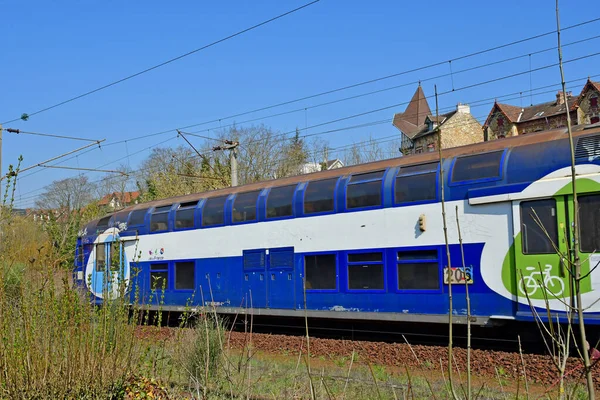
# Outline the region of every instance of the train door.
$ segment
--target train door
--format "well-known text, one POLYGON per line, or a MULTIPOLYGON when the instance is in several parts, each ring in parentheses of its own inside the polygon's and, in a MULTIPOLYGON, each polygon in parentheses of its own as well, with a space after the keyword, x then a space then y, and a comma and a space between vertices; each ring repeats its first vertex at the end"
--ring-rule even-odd
MULTIPOLYGON (((581 262, 581 275, 585 277, 581 282, 580 291, 583 295, 582 301, 585 307, 598 306, 597 300, 598 295, 593 296, 588 300, 584 294, 593 291, 600 292, 600 249, 600 193, 587 192, 578 194, 579 212, 579 254, 581 262)), ((573 195, 567 195, 568 207, 570 220, 573 221, 573 195)))
POLYGON ((95 295, 101 298, 108 298, 113 299, 118 295, 124 281, 123 247, 120 241, 112 241, 108 240, 104 242, 95 243, 92 274, 89 278, 92 291, 95 295))
POLYGON ((267 290, 268 280, 266 279, 267 271, 266 265, 267 253, 265 249, 257 250, 243 250, 243 279, 244 307, 249 308, 266 308, 267 304, 267 290))
POLYGON ((268 308, 293 309, 295 304, 294 265, 294 248, 269 249, 267 274, 268 282, 268 308))
POLYGON ((528 303, 539 305, 544 298, 561 298, 568 297, 570 293, 567 266, 559 254, 566 254, 567 250, 568 230, 568 210, 565 196, 557 196, 547 198, 514 202, 513 215, 515 232, 519 232, 515 238, 515 274, 516 294, 519 299, 518 311, 528 314, 532 311, 528 303))

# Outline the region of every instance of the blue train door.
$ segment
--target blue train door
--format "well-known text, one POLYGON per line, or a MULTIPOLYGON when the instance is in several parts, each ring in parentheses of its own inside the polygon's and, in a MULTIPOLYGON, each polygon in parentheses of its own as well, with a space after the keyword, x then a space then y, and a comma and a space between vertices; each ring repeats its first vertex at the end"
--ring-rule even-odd
POLYGON ((270 249, 268 256, 268 267, 267 271, 268 285, 268 308, 293 309, 295 304, 294 265, 294 247, 286 248, 270 249))
POLYGON ((118 295, 120 290, 125 282, 124 258, 123 247, 122 243, 116 238, 109 236, 106 241, 98 241, 94 247, 92 263, 93 267, 91 273, 87 277, 91 292, 97 296, 104 299, 113 299, 118 295))
POLYGON ((243 286, 244 302, 243 307, 248 308, 267 308, 267 276, 266 265, 267 253, 265 249, 258 249, 256 250, 243 250, 243 286))

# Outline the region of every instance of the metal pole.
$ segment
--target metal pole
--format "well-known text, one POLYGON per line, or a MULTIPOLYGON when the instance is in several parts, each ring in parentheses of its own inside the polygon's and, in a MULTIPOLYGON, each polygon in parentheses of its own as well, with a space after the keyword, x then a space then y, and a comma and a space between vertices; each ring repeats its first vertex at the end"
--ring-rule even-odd
POLYGON ((230 155, 231 177, 231 187, 236 186, 238 185, 238 181, 237 160, 237 152, 236 147, 233 147, 230 151, 230 155))

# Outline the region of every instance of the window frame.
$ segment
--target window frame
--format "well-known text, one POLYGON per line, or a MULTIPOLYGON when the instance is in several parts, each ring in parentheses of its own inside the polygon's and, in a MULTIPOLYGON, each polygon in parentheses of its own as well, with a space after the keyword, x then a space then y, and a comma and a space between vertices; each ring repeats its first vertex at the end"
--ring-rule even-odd
POLYGON ((348 176, 344 191, 345 200, 344 203, 345 211, 349 212, 352 211, 370 210, 371 209, 383 208, 384 200, 384 182, 388 169, 387 168, 380 170, 363 172, 352 174, 348 176), (354 207, 350 208, 348 205, 348 190, 351 186, 369 183, 378 181, 380 184, 379 190, 380 202, 378 205, 363 206, 359 207, 354 207), (378 172, 382 172, 381 177, 363 180, 358 180, 352 183, 352 178, 357 177, 368 174, 376 173, 378 172))
POLYGON ((268 189, 266 193, 265 200, 265 221, 273 221, 277 220, 288 219, 296 217, 295 202, 296 194, 299 189, 299 184, 297 183, 287 185, 279 186, 275 186, 268 189), (294 190, 292 194, 291 203, 292 213, 288 216, 280 216, 270 217, 268 216, 269 204, 269 197, 273 189, 283 188, 288 187, 294 186, 294 190))
POLYGON ((468 185, 486 182, 493 182, 502 180, 504 176, 504 169, 507 157, 508 149, 504 149, 502 150, 496 150, 457 156, 453 158, 451 164, 449 168, 448 181, 448 186, 455 186, 468 185), (463 159, 476 156, 481 156, 495 153, 501 153, 500 158, 500 162, 498 168, 498 176, 480 178, 467 180, 455 181, 453 179, 456 163, 459 159, 463 159))
POLYGON ((346 289, 348 293, 388 293, 388 279, 386 267, 386 251, 382 249, 368 249, 366 250, 348 251, 344 253, 345 257, 346 275, 346 289), (350 267, 362 266, 363 265, 380 265, 382 269, 383 281, 383 287, 380 289, 354 289, 350 288, 350 267), (382 261, 349 262, 350 255, 357 254, 365 254, 368 253, 382 253, 382 261))
POLYGON ((146 217, 148 216, 148 212, 150 208, 147 208, 143 209, 132 210, 128 218, 128 230, 130 227, 136 227, 145 226, 146 222, 146 217), (135 213, 138 212, 142 212, 140 211, 144 211, 144 214, 142 223, 138 224, 131 224, 130 221, 135 213))
POLYGON ((393 251, 394 260, 393 264, 395 281, 394 288, 395 293, 404 294, 419 294, 427 293, 431 294, 442 293, 444 288, 443 277, 442 249, 438 246, 423 246, 421 247, 414 247, 394 248, 393 251), (399 279, 400 277, 398 271, 399 265, 406 264, 431 264, 433 263, 437 263, 438 275, 438 289, 399 289, 399 279), (428 251, 435 251, 437 255, 436 259, 429 258, 402 260, 398 259, 398 253, 422 252, 426 252, 428 251))
POLYGON ((227 225, 227 212, 228 202, 231 195, 227 194, 226 195, 216 196, 204 199, 201 206, 200 211, 200 228, 203 229, 218 227, 221 227, 227 225), (224 199, 223 204, 223 222, 218 224, 205 225, 205 219, 204 212, 208 203, 212 199, 218 199, 223 198, 224 199))
POLYGON ((148 264, 148 269, 149 289, 152 293, 154 291, 156 292, 163 291, 163 288, 158 286, 154 288, 153 287, 152 273, 155 272, 162 273, 167 272, 167 284, 165 285, 164 292, 170 291, 172 284, 172 274, 170 270, 170 263, 167 261, 161 260, 159 261, 153 261, 148 264), (153 270, 152 267, 154 265, 163 265, 167 266, 163 269, 159 269, 153 270))
POLYGON ((323 215, 332 214, 336 213, 338 208, 337 201, 336 202, 337 197, 336 195, 341 181, 343 176, 338 176, 336 177, 319 179, 315 180, 307 181, 304 183, 306 184, 302 190, 302 202, 301 209, 303 217, 310 217, 323 215), (307 190, 311 182, 317 182, 331 180, 336 179, 336 181, 333 190, 333 198, 332 196, 333 204, 333 210, 329 211, 325 211, 309 213, 306 213, 305 208, 305 204, 307 190))
POLYGON ((150 215, 150 221, 149 232, 150 234, 161 233, 165 232, 170 231, 170 214, 172 210, 173 204, 166 206, 154 207, 152 212, 150 215), (167 216, 167 225, 166 229, 154 230, 152 228, 153 221, 153 217, 156 215, 163 215, 166 214, 167 216), (163 210, 163 209, 169 206, 168 210, 163 210), (155 211, 157 210, 161 210, 162 211, 155 211))
POLYGON ((250 223, 255 223, 259 221, 259 207, 260 199, 263 189, 251 190, 253 191, 241 192, 235 193, 231 202, 231 225, 238 225, 250 223), (236 221, 234 219, 235 207, 235 203, 239 196, 245 194, 250 194, 251 193, 256 193, 256 197, 254 206, 255 214, 255 218, 250 220, 236 221))
POLYGON ((439 182, 440 176, 440 161, 431 162, 419 164, 413 164, 404 166, 400 166, 398 171, 393 179, 392 186, 392 193, 393 199, 392 199, 394 206, 416 205, 434 203, 438 201, 440 192, 440 186, 439 182), (424 200, 396 202, 396 187, 398 178, 418 176, 421 175, 431 174, 435 172, 435 180, 436 188, 435 199, 429 200, 424 200), (435 169, 425 171, 409 172, 405 174, 402 173, 403 168, 407 168, 424 165, 428 165, 429 164, 434 164, 436 165, 435 169))
POLYGON ((173 287, 173 291, 178 292, 192 292, 196 290, 197 274, 196 275, 197 264, 194 259, 186 259, 180 260, 172 261, 173 271, 172 275, 173 287), (193 266, 193 282, 191 290, 187 288, 185 289, 177 289, 177 264, 182 264, 184 263, 191 263, 193 266))
MULTIPOLYGON (((554 238, 555 238, 554 245, 558 246, 560 240, 560 236, 558 218, 557 214, 558 212, 558 203, 555 197, 547 197, 545 198, 539 198, 528 200, 521 201, 518 205, 519 209, 519 225, 521 237, 520 244, 520 248, 522 256, 531 256, 540 255, 557 254, 553 249, 551 251, 542 253, 538 252, 530 252, 528 248, 526 253, 525 248, 524 246, 526 238, 524 234, 523 227, 523 204, 531 203, 550 200, 554 202, 555 215, 554 218, 555 227, 554 238)), ((534 224, 538 225, 534 220, 534 224)), ((546 229, 547 232, 550 233, 547 228, 546 229)))
POLYGON ((330 255, 334 256, 335 260, 335 281, 336 287, 333 289, 311 289, 307 288, 305 289, 307 293, 336 293, 340 292, 340 258, 338 252, 326 251, 321 252, 316 252, 306 253, 302 254, 302 275, 303 281, 302 285, 304 287, 306 280, 306 257, 320 256, 325 255, 330 255))
POLYGON ((194 203, 194 201, 183 203, 179 203, 174 211, 173 226, 173 231, 183 231, 193 229, 195 229, 197 224, 196 225, 197 220, 196 211, 197 213, 198 206, 203 199, 196 200, 194 206, 189 205, 182 207, 184 205, 194 203), (179 211, 186 211, 188 210, 193 210, 193 223, 191 227, 177 228, 177 215, 179 211))

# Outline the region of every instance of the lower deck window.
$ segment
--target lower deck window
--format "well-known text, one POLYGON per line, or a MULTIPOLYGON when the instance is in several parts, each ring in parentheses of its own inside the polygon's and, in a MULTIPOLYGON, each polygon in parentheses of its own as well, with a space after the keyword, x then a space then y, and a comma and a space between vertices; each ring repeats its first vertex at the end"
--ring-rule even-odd
POLYGON ((176 262, 175 265, 175 290, 193 290, 195 286, 195 262, 176 262))
POLYGON ((335 290, 337 287, 337 260, 335 254, 324 254, 320 255, 304 256, 306 290, 307 289, 319 290, 335 290))
POLYGON ((166 290, 168 287, 168 263, 158 263, 150 265, 150 286, 152 290, 166 290))
POLYGON ((383 259, 383 253, 379 252, 373 252, 369 253, 362 253, 348 254, 348 288, 352 290, 383 290, 385 287, 383 259))
POLYGON ((104 243, 100 243, 96 245, 96 272, 104 272, 106 269, 106 247, 104 243))
POLYGON ((438 256, 437 250, 424 250, 422 251, 401 251, 397 253, 397 268, 398 290, 436 290, 440 288, 440 278, 438 256))
POLYGON ((379 290, 384 289, 384 278, 383 267, 382 263, 377 265, 348 265, 348 271, 349 289, 355 289, 362 290, 375 289, 379 290))
MULTIPOLYGON (((587 253, 598 252, 600 249, 600 195, 583 195, 579 197, 580 207, 579 209, 580 219, 581 252, 587 253)), ((596 265, 590 265, 590 268, 594 268, 596 265)))

